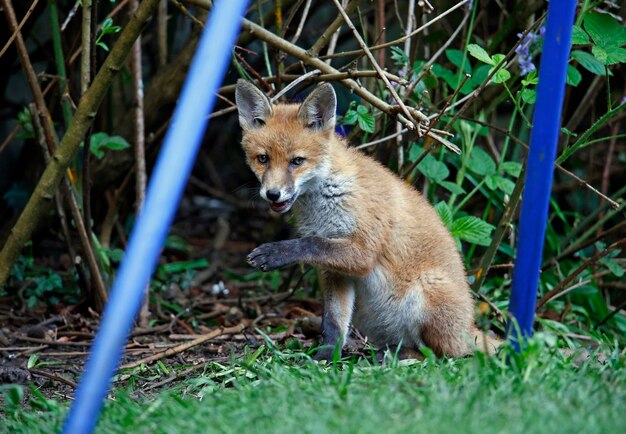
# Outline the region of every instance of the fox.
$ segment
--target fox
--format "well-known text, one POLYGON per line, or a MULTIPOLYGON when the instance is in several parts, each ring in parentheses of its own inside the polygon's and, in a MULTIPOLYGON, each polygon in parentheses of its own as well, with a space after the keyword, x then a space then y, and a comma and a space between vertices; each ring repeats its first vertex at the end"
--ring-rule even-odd
POLYGON ((463 357, 477 350, 493 353, 500 344, 498 339, 487 335, 475 326, 473 299, 470 292, 463 263, 455 242, 434 208, 419 192, 373 158, 350 146, 335 132, 337 97, 331 83, 320 84, 299 104, 272 104, 266 95, 250 82, 240 79, 236 85, 235 97, 242 134, 241 143, 247 163, 260 182, 260 195, 274 212, 283 214, 293 210, 299 237, 260 245, 246 257, 250 265, 265 272, 298 263, 309 264, 320 269, 320 285, 323 302, 321 346, 314 359, 331 361, 337 350, 340 356, 352 325, 375 346, 421 354, 422 347, 427 347, 438 356, 463 357))

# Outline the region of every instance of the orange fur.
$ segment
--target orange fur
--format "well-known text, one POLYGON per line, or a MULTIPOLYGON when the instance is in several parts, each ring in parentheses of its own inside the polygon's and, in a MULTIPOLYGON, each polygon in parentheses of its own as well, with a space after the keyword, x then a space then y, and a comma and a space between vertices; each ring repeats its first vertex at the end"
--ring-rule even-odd
MULTIPOLYGON (((249 165, 262 183, 261 192, 279 191, 286 204, 272 203, 278 210, 293 205, 302 238, 262 245, 250 254, 249 262, 265 270, 296 262, 306 262, 324 269, 323 288, 325 296, 325 344, 332 345, 345 334, 351 321, 376 344, 384 347, 402 343, 405 347, 417 349, 424 344, 439 355, 462 356, 472 352, 472 341, 480 351, 485 347, 481 334, 476 331, 473 319, 473 304, 460 255, 453 239, 434 209, 421 194, 375 160, 350 147, 334 133, 334 92, 327 87, 313 92, 302 105, 270 105, 263 95, 240 82, 237 87, 240 118, 244 131, 242 144, 249 165), (267 155, 267 163, 259 163, 259 155, 267 155), (301 165, 294 165, 296 156, 304 159, 301 165)), ((491 353, 499 341, 491 339, 487 347, 491 353)))

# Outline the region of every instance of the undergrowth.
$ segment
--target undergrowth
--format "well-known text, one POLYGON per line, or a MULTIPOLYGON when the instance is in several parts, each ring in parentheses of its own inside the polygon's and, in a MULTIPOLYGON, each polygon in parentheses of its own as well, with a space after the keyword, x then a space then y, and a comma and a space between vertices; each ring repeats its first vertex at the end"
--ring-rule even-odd
MULTIPOLYGON (((505 432, 510 433, 559 432, 604 433, 625 431, 626 423, 622 417, 626 395, 626 366, 624 354, 609 345, 591 352, 584 350, 565 354, 557 348, 552 335, 539 333, 520 355, 505 347, 497 357, 478 356, 465 359, 438 359, 428 355, 424 361, 407 360, 399 361, 389 354, 381 366, 364 359, 347 359, 327 365, 317 364, 301 353, 282 352, 269 346, 224 365, 209 362, 202 373, 156 395, 137 399, 137 392, 129 388, 114 390, 103 411, 96 433, 120 433, 259 432, 286 433, 301 432, 384 433, 433 432, 444 433, 505 432)), ((0 431, 16 433, 52 433, 60 430, 68 406, 31 393, 31 398, 24 404, 5 402, 0 431)))

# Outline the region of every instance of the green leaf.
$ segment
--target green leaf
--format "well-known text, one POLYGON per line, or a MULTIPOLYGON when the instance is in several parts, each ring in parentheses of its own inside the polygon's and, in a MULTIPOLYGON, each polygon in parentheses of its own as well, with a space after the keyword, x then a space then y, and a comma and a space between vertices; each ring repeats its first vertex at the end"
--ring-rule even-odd
POLYGON ((521 90, 521 97, 524 102, 528 104, 534 104, 536 101, 536 91, 533 89, 525 88, 521 90))
POLYGON ((606 65, 611 65, 626 62, 626 49, 618 47, 613 46, 605 47, 594 45, 592 48, 592 52, 595 58, 603 64, 606 65))
POLYGON ((27 362, 27 368, 29 369, 33 368, 37 366, 37 362, 39 358, 40 357, 36 354, 32 354, 29 358, 27 362))
POLYGON ((116 248, 115 249, 111 249, 107 252, 108 254, 109 259, 114 262, 119 263, 122 261, 124 255, 124 251, 120 249, 116 248))
POLYGON ((522 164, 517 162, 510 161, 502 163, 501 167, 504 172, 512 176, 517 178, 520 174, 522 169, 522 164))
POLYGON ((189 247, 186 241, 181 236, 175 235, 168 235, 165 241, 164 247, 168 249, 177 250, 183 252, 189 252, 189 247))
MULTIPOLYGON (((586 69, 590 72, 595 74, 605 76, 605 66, 597 59, 594 56, 587 52, 579 50, 576 50, 571 53, 571 57, 579 63, 582 67, 586 69)), ((613 75, 610 72, 609 75, 613 75)))
POLYGON ((566 81, 569 85, 576 87, 579 84, 582 79, 582 75, 580 73, 573 65, 569 64, 568 63, 566 81))
POLYGON ((360 129, 368 133, 373 133, 375 130, 375 120, 373 115, 365 113, 358 113, 357 118, 360 129))
POLYGON ((600 260, 600 262, 606 266, 612 274, 616 276, 617 277, 622 277, 624 274, 624 270, 620 264, 612 258, 610 257, 605 257, 600 260))
MULTIPOLYGON (((504 83, 510 79, 511 75, 509 71, 505 69, 499 69, 494 75, 492 79, 493 82, 497 84, 504 83)), ((491 69, 490 72, 491 74, 491 69)))
POLYGON ((438 183, 441 186, 452 193, 457 195, 464 194, 466 191, 460 186, 453 182, 447 181, 442 181, 438 183))
POLYGON ((391 49, 391 58, 394 63, 398 66, 403 66, 408 63, 409 59, 405 52, 404 52, 402 48, 396 46, 392 46, 391 49))
POLYGON ((490 69, 491 69, 489 65, 482 65, 482 64, 473 69, 472 77, 468 81, 474 89, 478 87, 485 80, 489 74, 490 69))
POLYGON ((441 66, 441 65, 436 64, 432 66, 432 71, 435 76, 444 80, 450 87, 454 89, 458 83, 458 79, 457 74, 448 69, 441 66))
POLYGON ((205 268, 209 266, 209 263, 205 258, 193 260, 168 263, 163 265, 159 267, 166 273, 179 273, 183 271, 196 269, 201 268, 205 268))
POLYGON ((6 404, 11 407, 18 407, 24 399, 24 393, 23 386, 16 384, 4 384, 0 386, 0 392, 2 393, 3 399, 6 404))
POLYGON ((113 22, 112 18, 110 17, 108 17, 102 22, 101 27, 101 31, 104 32, 112 26, 113 22))
POLYGON ((590 40, 588 35, 587 34, 580 26, 574 25, 572 30, 572 44, 576 45, 577 44, 586 44, 590 43, 590 40))
POLYGON ((91 153, 99 159, 103 158, 105 150, 109 150, 113 151, 126 149, 130 147, 129 143, 121 136, 110 136, 103 132, 92 134, 90 142, 90 149, 91 153))
POLYGON ((496 170, 496 165, 492 158, 482 149, 478 147, 474 147, 471 153, 469 158, 468 165, 469 169, 479 175, 485 176, 495 174, 496 170))
POLYGON ((453 219, 453 215, 451 210, 445 201, 441 201, 435 205, 435 209, 438 213, 445 226, 449 229, 452 227, 453 219))
POLYGON ((536 85, 538 84, 538 75, 536 70, 534 70, 529 72, 526 76, 521 82, 523 86, 536 85))
POLYGON ((449 176, 449 171, 447 167, 443 162, 439 161, 431 155, 428 155, 422 160, 418 166, 418 169, 427 177, 434 182, 439 183, 444 180, 449 176))
POLYGON ((452 235, 458 238, 474 244, 478 244, 484 246, 489 245, 491 232, 493 231, 494 226, 474 216, 466 216, 458 219, 453 222, 451 230, 452 235))
POLYGON ((465 62, 463 62, 464 54, 463 52, 457 49, 449 49, 445 51, 446 56, 450 62, 458 68, 461 69, 461 65, 463 65, 463 72, 470 74, 472 72, 470 63, 468 59, 465 59, 465 62))
POLYGON ((343 117, 343 124, 348 125, 354 125, 356 124, 358 119, 358 115, 356 111, 354 110, 348 110, 343 117))
POLYGON ((592 12, 587 15, 584 20, 584 27, 592 38, 595 44, 604 48, 613 47, 619 47, 626 44, 626 29, 622 26, 612 17, 608 14, 605 14, 592 12))
POLYGON ((368 110, 366 106, 359 104, 356 110, 358 114, 368 114, 368 110))
POLYGON ((469 44, 467 48, 469 53, 475 58, 484 63, 491 65, 495 65, 496 63, 483 48, 476 44, 469 44))
POLYGON ((562 133, 571 137, 577 137, 578 135, 578 134, 571 131, 564 127, 563 127, 560 129, 561 133, 562 133))
POLYGON ((496 187, 506 194, 511 195, 513 191, 515 186, 514 182, 508 179, 501 176, 497 176, 495 180, 496 183, 496 187))

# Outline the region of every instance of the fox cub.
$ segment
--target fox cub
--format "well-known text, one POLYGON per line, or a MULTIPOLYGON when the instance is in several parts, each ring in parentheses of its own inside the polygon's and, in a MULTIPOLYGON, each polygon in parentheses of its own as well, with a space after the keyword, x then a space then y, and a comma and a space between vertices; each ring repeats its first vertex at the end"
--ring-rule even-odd
POLYGON ((323 346, 315 358, 330 360, 336 346, 341 347, 352 323, 367 338, 380 347, 395 347, 400 344, 406 349, 416 350, 425 345, 438 355, 461 356, 471 353, 474 347, 494 351, 499 341, 489 338, 485 342, 473 322, 473 302, 468 286, 462 261, 452 237, 441 221, 435 209, 416 191, 375 160, 348 146, 335 132, 336 95, 330 84, 321 84, 300 104, 272 104, 262 92, 249 82, 238 80, 236 90, 239 121, 243 131, 242 145, 249 166, 261 182, 260 194, 275 212, 285 213, 294 208, 300 238, 264 244, 253 250, 247 258, 249 263, 263 271, 268 271, 301 261, 321 268, 324 311, 322 320, 323 346))

